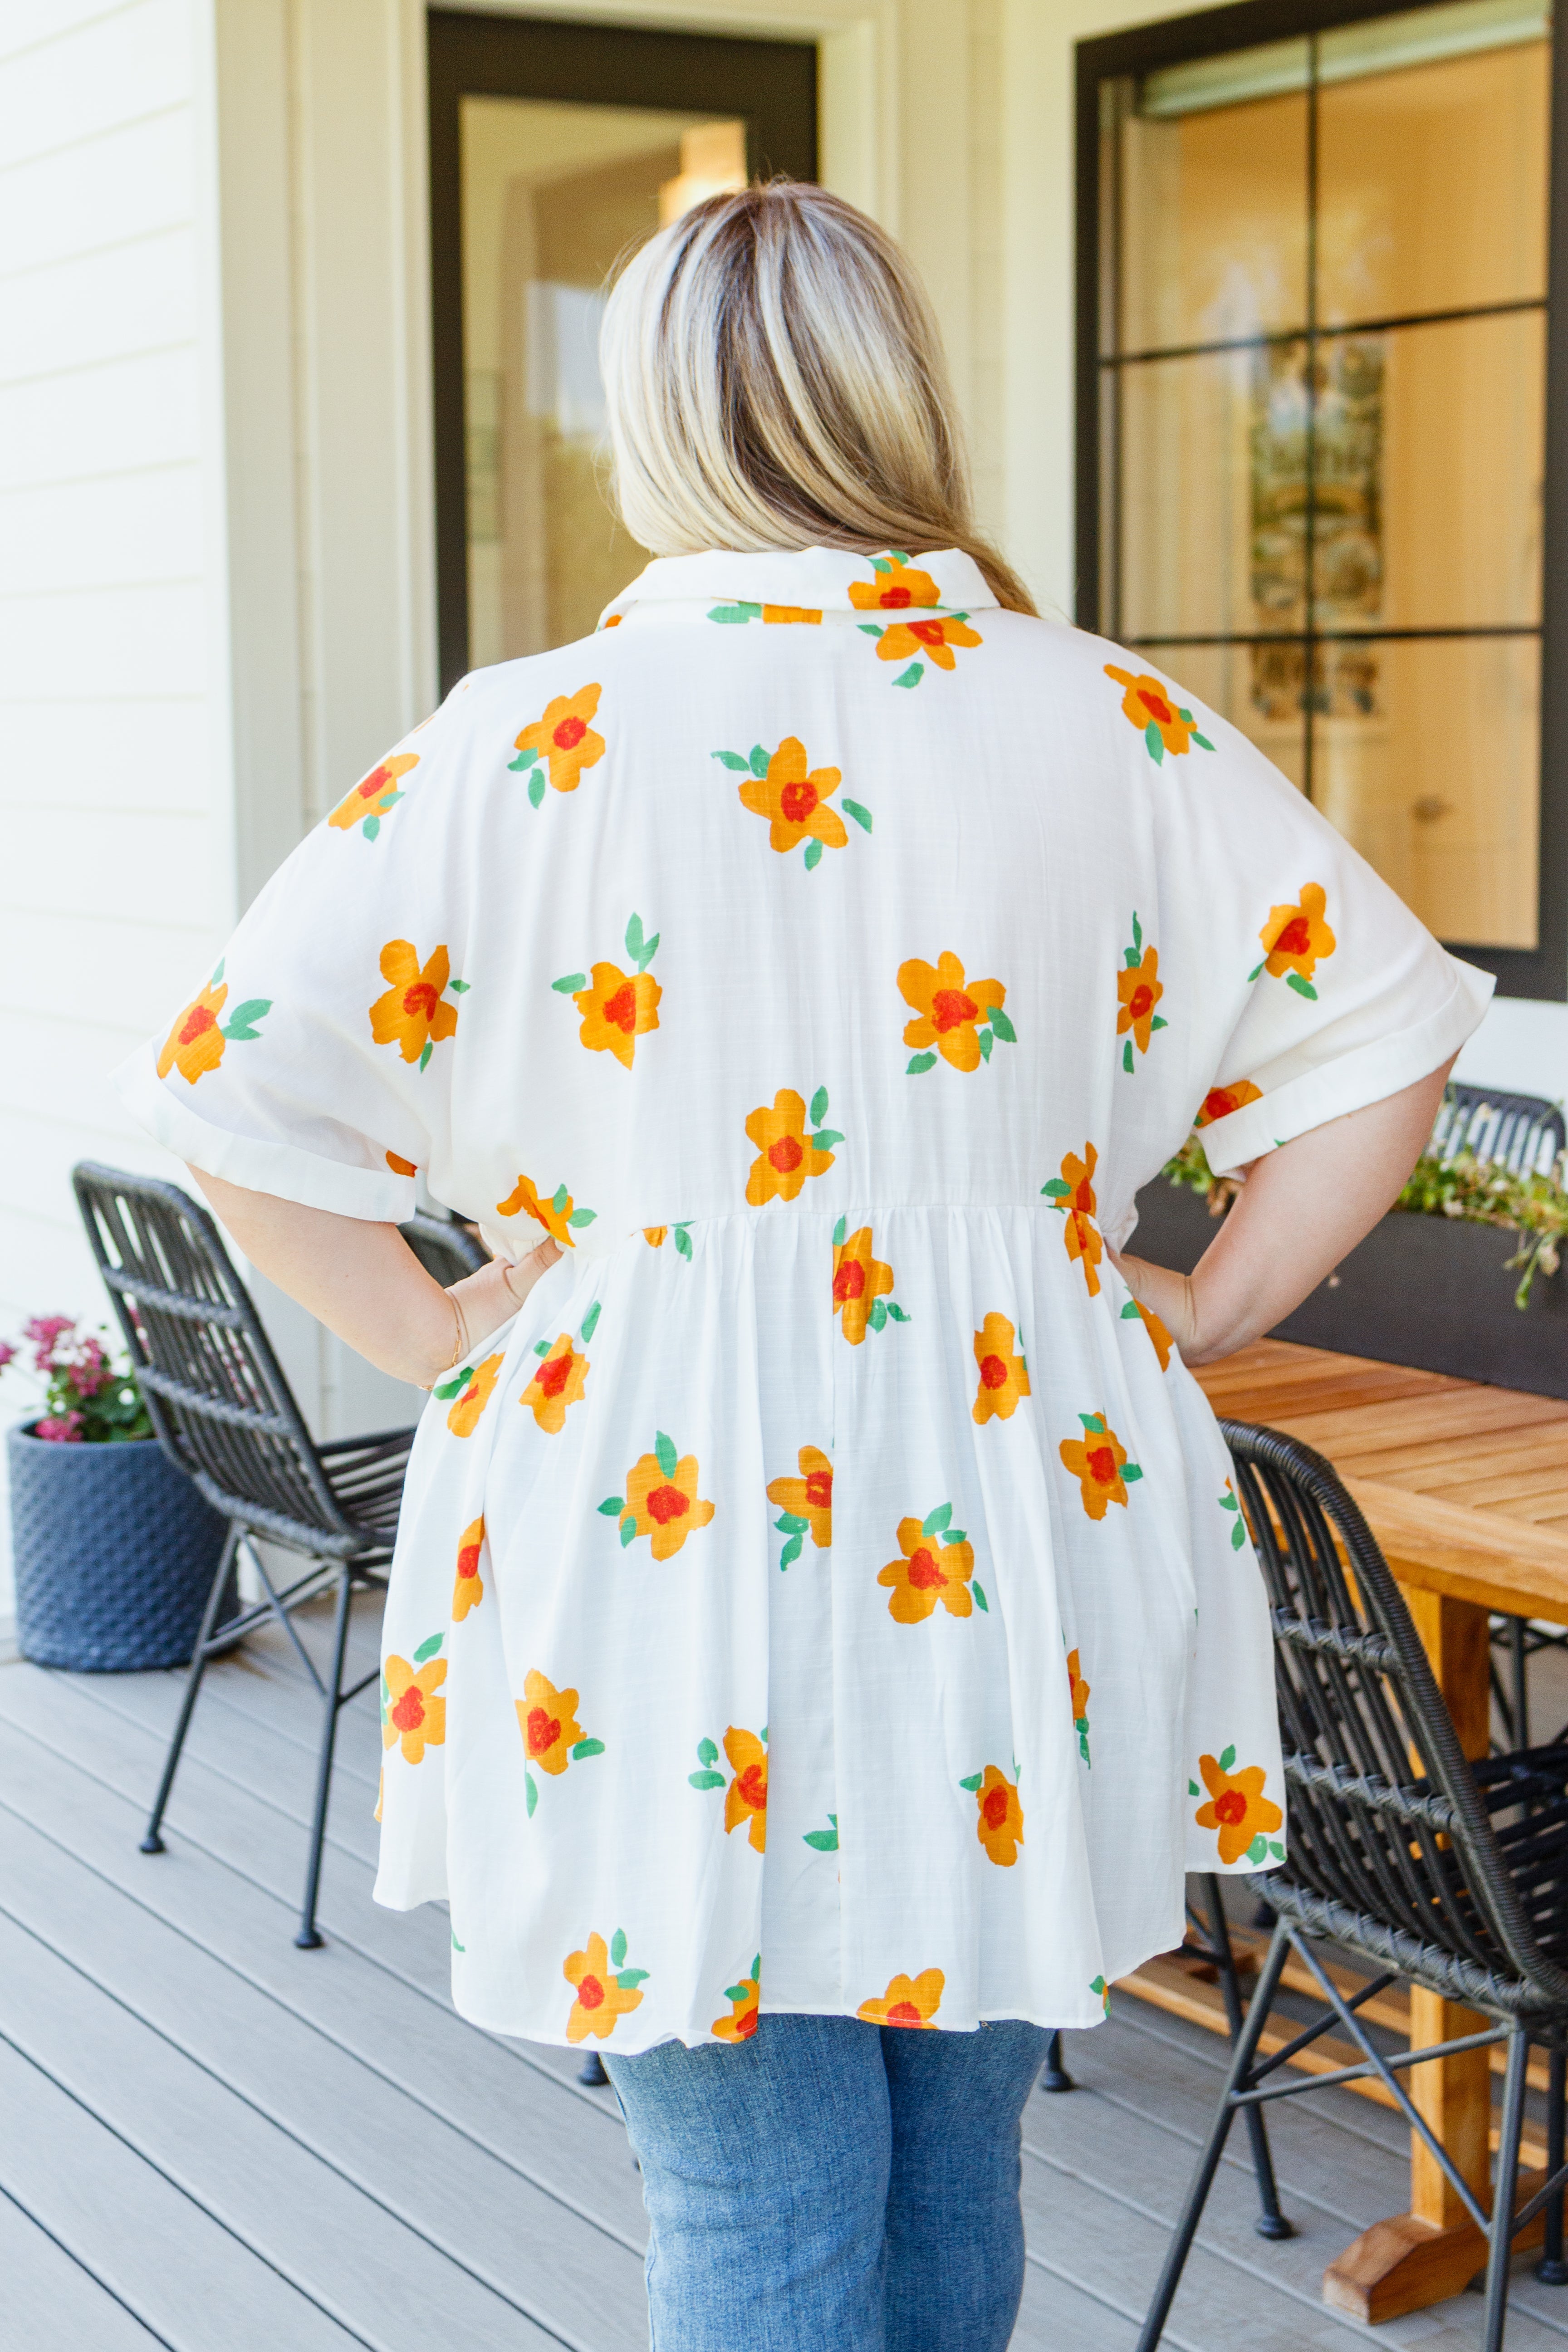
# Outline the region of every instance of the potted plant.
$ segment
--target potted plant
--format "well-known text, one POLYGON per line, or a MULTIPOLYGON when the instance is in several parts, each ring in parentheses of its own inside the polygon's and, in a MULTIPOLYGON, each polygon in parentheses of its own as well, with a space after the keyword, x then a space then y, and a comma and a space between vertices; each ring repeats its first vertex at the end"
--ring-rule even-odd
MULTIPOLYGON (((1562 1158, 1550 1171, 1521 1172, 1463 1150, 1451 1160, 1424 1154, 1394 1208, 1294 1313, 1275 1328, 1271 1337, 1568 1399, 1568 1277, 1558 1265, 1568 1226, 1568 1189, 1562 1158)), ((1139 1223, 1130 1245, 1135 1254, 1189 1273, 1206 1248, 1239 1185, 1211 1175, 1196 1129, 1175 1158, 1138 1196, 1139 1223)))
MULTIPOLYGON (((182 1664, 192 1654, 227 1525, 153 1442, 147 1410, 128 1362, 112 1358, 103 1340, 64 1314, 32 1318, 22 1333, 39 1412, 6 1432, 19 1647, 36 1663, 85 1671, 132 1670, 182 1664)), ((19 1346, 0 1341, 0 1370, 23 1370, 19 1346)))

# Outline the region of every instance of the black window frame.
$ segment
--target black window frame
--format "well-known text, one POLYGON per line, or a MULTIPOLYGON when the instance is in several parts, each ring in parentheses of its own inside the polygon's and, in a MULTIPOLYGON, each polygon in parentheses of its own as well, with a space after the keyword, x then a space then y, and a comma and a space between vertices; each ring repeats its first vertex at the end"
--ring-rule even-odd
POLYGON ((753 178, 780 174, 813 182, 817 175, 817 47, 816 42, 722 37, 434 9, 427 14, 428 110, 437 590, 440 688, 443 696, 469 667, 462 289, 460 103, 468 96, 554 100, 743 118, 746 124, 748 173, 753 178))
MULTIPOLYGON (((1265 43, 1303 38, 1357 23, 1408 13, 1439 0, 1242 0, 1238 5, 1182 16, 1076 45, 1076 312, 1075 613, 1081 626, 1101 629, 1101 400, 1100 304, 1107 229, 1101 216, 1101 85, 1265 43)), ((1501 949, 1458 940, 1444 943, 1497 978, 1500 995, 1568 1002, 1568 42, 1552 40, 1548 235, 1545 429, 1542 603, 1538 945, 1533 949, 1501 949)))

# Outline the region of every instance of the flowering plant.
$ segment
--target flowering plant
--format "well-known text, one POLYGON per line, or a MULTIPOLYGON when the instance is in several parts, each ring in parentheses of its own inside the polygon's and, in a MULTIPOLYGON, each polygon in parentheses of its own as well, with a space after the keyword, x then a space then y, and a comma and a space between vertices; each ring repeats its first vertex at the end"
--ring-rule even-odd
MULTIPOLYGON (((100 1443, 149 1438, 153 1433, 146 1406, 128 1361, 117 1365, 101 1340, 68 1315, 35 1316, 23 1326, 22 1340, 31 1350, 31 1370, 41 1391, 46 1410, 32 1432, 39 1439, 59 1443, 100 1443)), ((0 1340, 0 1371, 16 1363, 21 1349, 14 1343, 0 1340)))

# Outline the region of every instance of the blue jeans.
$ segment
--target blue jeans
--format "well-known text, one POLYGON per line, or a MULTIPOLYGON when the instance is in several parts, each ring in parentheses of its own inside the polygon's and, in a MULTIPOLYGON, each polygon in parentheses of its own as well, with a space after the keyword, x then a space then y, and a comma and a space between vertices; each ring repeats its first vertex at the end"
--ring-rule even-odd
POLYGON ((1049 2037, 1026 2021, 1001 2021, 967 2032, 879 2027, 846 2016, 763 2015, 752 2038, 738 2045, 668 2043, 635 2056, 604 2053, 641 2168, 651 2232, 647 2265, 653 2352, 1005 2352, 1021 2304, 1025 2253, 1019 2195, 1021 2115, 1049 2037))

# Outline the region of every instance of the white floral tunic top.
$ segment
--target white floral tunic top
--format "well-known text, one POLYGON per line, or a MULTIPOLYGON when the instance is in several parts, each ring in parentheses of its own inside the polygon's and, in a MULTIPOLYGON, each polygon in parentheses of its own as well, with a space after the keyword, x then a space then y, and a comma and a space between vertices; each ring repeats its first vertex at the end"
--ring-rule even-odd
POLYGON ((1490 982, 1445 955, 1384 885, 1243 737, 1134 656, 1067 627, 999 611, 969 558, 816 551, 656 561, 583 643, 475 674, 353 790, 273 877, 202 991, 122 1078, 137 1114, 179 1156, 237 1183, 370 1220, 407 1214, 416 1176, 513 1255, 552 1233, 565 1251, 515 1318, 436 1389, 416 1441, 384 1622, 381 1901, 400 1907, 449 1896, 456 2005, 484 2026, 547 2042, 744 2039, 762 2008, 964 2030, 993 2018, 1083 2027, 1100 2017, 1107 1983, 1181 1937, 1184 1870, 1255 1869, 1283 1854, 1283 1795, 1265 1600, 1210 1409, 1157 1321, 1137 1309, 1106 1254, 1130 1235, 1136 1195, 1198 1119, 1223 1170, 1434 1069, 1479 1022, 1490 982))

